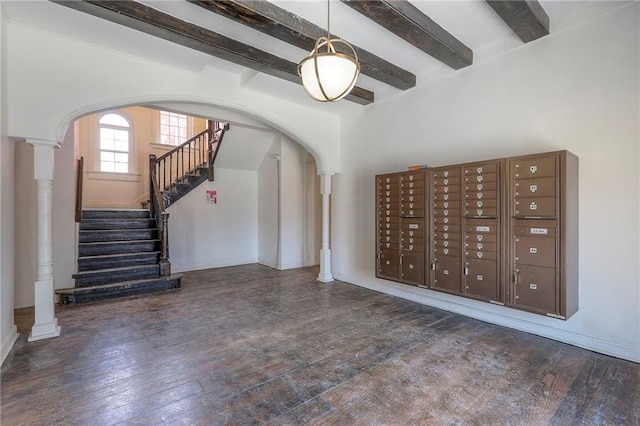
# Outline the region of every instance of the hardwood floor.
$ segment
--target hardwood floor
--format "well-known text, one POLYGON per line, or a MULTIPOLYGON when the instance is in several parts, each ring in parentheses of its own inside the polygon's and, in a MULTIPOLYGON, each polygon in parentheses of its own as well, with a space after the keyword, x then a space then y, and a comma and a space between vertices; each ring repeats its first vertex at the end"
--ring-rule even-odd
POLYGON ((316 268, 276 271, 259 264, 185 273, 182 291, 93 305, 61 309, 56 313, 63 330, 60 338, 26 344, 32 311, 18 311, 21 336, 2 367, 1 425, 80 425, 149 424, 188 425, 233 424, 438 425, 640 425, 640 365, 450 313, 339 282, 328 284, 315 283, 316 268))

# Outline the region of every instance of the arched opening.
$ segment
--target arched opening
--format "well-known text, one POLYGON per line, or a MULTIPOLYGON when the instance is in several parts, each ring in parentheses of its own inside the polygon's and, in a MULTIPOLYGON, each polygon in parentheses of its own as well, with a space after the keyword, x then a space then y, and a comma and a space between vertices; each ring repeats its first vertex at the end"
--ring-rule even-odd
MULTIPOLYGON (((171 215, 170 238, 172 264, 175 272, 257 262, 279 269, 318 265, 320 245, 320 202, 317 153, 310 152, 288 135, 260 121, 231 112, 231 127, 216 166, 216 181, 205 183, 168 210, 171 215), (213 190, 217 195, 217 204, 207 204, 206 193, 213 190), (273 176, 270 171, 279 166, 281 174, 273 176), (280 157, 280 165, 274 158, 276 151, 280 157), (271 209, 278 208, 274 221, 271 209)), ((60 201, 61 207, 54 211, 54 265, 56 288, 74 286, 70 276, 77 271, 78 242, 68 234, 76 235, 69 208, 72 204, 75 160, 82 153, 88 166, 84 171, 85 193, 85 208, 143 208, 148 196, 148 154, 153 150, 159 154, 170 147, 162 144, 159 109, 143 106, 107 107, 97 112, 83 114, 68 126, 61 149, 55 152, 54 198, 60 201), (102 144, 102 128, 108 128, 114 134, 127 128, 124 123, 103 119, 123 116, 131 135, 128 170, 103 170, 104 147, 113 148, 123 139, 112 138, 112 143, 102 144)), ((16 284, 19 297, 16 307, 31 306, 33 295, 33 277, 22 277, 16 284)), ((225 119, 224 111, 216 111, 205 116, 200 109, 196 114, 166 102, 160 107, 186 114, 193 119, 225 119)), ((33 174, 27 171, 21 184, 16 183, 16 194, 20 193, 27 197, 36 190, 31 186, 33 174)), ((15 240, 29 252, 35 244, 34 238, 23 239, 18 231, 15 240)), ((33 158, 28 152, 19 155, 26 162, 33 158)), ((35 271, 35 264, 23 270, 35 271)))

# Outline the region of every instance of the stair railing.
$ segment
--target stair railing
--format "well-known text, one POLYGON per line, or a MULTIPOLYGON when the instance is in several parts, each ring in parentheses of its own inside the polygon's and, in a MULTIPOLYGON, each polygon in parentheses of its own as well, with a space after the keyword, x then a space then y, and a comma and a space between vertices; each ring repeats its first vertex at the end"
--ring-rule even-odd
POLYGON ((157 180, 161 191, 168 191, 173 183, 185 180, 187 175, 194 173, 198 167, 206 167, 208 163, 209 142, 212 137, 212 129, 207 129, 183 143, 155 160, 154 168, 156 173, 157 180))
POLYGON ((217 122, 209 121, 209 125, 208 127, 212 130, 212 134, 210 139, 208 157, 208 180, 213 182, 214 178, 214 164, 221 146, 224 135, 227 130, 229 130, 229 123, 221 122, 217 122))
POLYGON ((80 157, 77 161, 76 180, 76 188, 75 211, 75 222, 78 223, 82 220, 82 206, 83 184, 83 170, 84 158, 80 157))
POLYGON ((156 173, 155 164, 155 155, 150 155, 150 211, 151 217, 155 219, 160 239, 160 276, 171 276, 171 270, 169 258, 169 248, 168 225, 169 213, 165 212, 165 208, 156 173))

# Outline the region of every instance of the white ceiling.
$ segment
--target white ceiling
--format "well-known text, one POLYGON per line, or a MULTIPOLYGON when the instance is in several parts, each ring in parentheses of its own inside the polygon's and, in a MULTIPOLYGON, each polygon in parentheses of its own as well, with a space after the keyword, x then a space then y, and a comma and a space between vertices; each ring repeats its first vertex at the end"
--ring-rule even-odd
MULTIPOLYGON (((24 1, 1 1, 10 21, 133 55, 170 66, 197 73, 204 72, 210 67, 223 71, 231 83, 299 103, 340 113, 365 107, 346 101, 328 104, 311 101, 299 85, 272 77, 131 29, 44 0, 24 1)), ((413 4, 474 51, 474 64, 524 45, 483 0, 461 0, 439 1, 412 0, 413 4)), ((337 0, 331 0, 331 28, 333 33, 417 75, 417 87, 428 84, 454 71, 337 0)), ((170 14, 298 63, 307 52, 181 0, 143 0, 141 2, 170 14)), ((550 18, 552 34, 623 6, 631 1, 567 1, 539 0, 550 18)), ((322 0, 272 0, 278 5, 322 27, 326 27, 326 2, 322 0)), ((374 91, 376 102, 403 92, 361 74, 358 81, 359 86, 374 91)))

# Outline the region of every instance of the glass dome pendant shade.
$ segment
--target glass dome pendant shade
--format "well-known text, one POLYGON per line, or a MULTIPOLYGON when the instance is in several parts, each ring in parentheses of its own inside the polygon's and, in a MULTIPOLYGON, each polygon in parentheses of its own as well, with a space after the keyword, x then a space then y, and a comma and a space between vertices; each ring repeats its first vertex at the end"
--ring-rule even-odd
POLYGON ((307 57, 302 60, 298 66, 298 73, 302 79, 303 86, 308 95, 314 99, 323 102, 329 102, 338 100, 348 95, 355 85, 360 68, 356 52, 350 44, 341 39, 330 39, 326 37, 320 37, 317 41, 313 50, 307 57), (352 52, 352 56, 336 51, 334 44, 344 45, 352 52))

